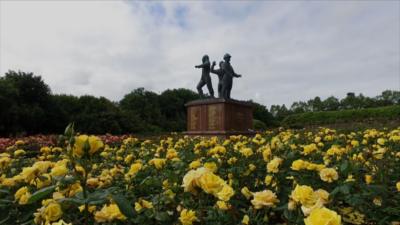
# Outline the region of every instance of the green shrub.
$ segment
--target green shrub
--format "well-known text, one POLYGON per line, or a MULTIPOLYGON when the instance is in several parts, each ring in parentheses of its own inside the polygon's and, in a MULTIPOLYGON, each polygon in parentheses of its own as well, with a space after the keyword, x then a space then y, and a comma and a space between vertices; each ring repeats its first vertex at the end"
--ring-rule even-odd
POLYGON ((299 114, 295 114, 287 116, 282 122, 282 126, 295 127, 301 127, 313 125, 322 125, 339 123, 362 122, 372 120, 384 121, 396 119, 400 118, 400 105, 396 105, 384 107, 363 109, 351 110, 332 111, 320 112, 308 112, 299 114))

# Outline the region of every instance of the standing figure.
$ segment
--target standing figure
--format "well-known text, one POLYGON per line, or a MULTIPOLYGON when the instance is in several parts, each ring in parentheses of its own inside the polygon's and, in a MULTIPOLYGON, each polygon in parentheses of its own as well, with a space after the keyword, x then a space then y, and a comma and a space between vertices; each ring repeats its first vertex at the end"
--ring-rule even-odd
POLYGON ((211 73, 213 73, 217 75, 218 77, 219 82, 218 83, 218 97, 221 98, 223 97, 222 93, 223 79, 224 71, 223 73, 222 67, 223 61, 220 61, 219 64, 219 69, 215 70, 214 68, 216 64, 215 61, 212 64, 211 69, 211 73))
POLYGON ((225 99, 230 99, 230 95, 232 87, 233 77, 241 77, 241 75, 235 73, 230 63, 231 56, 227 53, 224 56, 224 61, 222 65, 223 74, 222 89, 222 97, 225 99))
POLYGON ((208 55, 204 55, 202 59, 202 64, 200 65, 195 66, 195 68, 202 68, 202 75, 200 80, 197 86, 197 89, 200 96, 204 97, 203 90, 202 92, 202 87, 205 85, 207 85, 208 90, 211 97, 213 98, 214 96, 214 92, 212 86, 210 74, 210 64, 208 55))

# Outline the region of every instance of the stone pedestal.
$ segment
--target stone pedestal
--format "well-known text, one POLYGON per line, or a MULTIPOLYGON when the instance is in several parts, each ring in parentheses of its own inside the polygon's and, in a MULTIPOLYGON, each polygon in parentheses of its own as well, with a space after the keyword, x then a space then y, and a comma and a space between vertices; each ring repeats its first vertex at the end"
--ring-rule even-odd
POLYGON ((224 136, 226 137, 232 135, 250 135, 254 134, 253 127, 253 109, 251 103, 228 99, 216 98, 214 99, 204 99, 192 101, 185 104, 187 111, 187 132, 184 133, 188 135, 211 136, 224 136))

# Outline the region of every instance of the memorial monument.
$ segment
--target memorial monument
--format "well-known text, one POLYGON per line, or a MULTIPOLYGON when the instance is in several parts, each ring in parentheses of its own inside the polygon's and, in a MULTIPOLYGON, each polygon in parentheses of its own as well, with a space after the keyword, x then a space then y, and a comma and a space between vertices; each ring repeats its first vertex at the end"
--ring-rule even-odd
POLYGON ((225 54, 222 61, 219 64, 219 69, 215 70, 214 68, 216 64, 214 60, 210 68, 210 61, 208 55, 204 55, 202 59, 202 64, 195 66, 197 68, 202 68, 202 72, 200 81, 197 86, 197 89, 202 99, 192 101, 185 104, 187 111, 187 132, 184 134, 203 136, 223 136, 227 137, 231 135, 250 135, 254 134, 253 127, 253 109, 251 104, 247 102, 231 99, 231 93, 233 81, 233 78, 238 78, 242 76, 235 73, 233 68, 230 62, 231 58, 230 54, 225 54), (211 81, 210 72, 214 74, 218 75, 218 98, 214 98, 214 93, 211 81), (202 88, 206 84, 209 91, 209 96, 207 99, 203 93, 202 88))

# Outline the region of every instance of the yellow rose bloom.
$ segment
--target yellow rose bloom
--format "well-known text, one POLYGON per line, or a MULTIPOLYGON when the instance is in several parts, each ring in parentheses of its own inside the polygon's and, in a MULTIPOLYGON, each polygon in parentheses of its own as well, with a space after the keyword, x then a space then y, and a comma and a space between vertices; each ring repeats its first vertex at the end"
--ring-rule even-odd
POLYGON ((216 194, 217 198, 223 201, 229 201, 229 200, 234 194, 234 192, 233 188, 228 185, 224 185, 222 189, 216 194))
POLYGON ((180 214, 180 215, 179 219, 182 224, 183 225, 192 225, 195 220, 197 220, 196 214, 195 211, 184 209, 183 209, 180 214))
POLYGON ((95 153, 104 146, 104 145, 100 138, 99 138, 95 136, 80 135, 76 137, 75 138, 75 143, 73 147, 73 155, 76 157, 82 157, 84 154, 84 148, 87 141, 89 145, 89 154, 92 155, 95 153))
POLYGON ((331 183, 336 180, 338 179, 338 174, 336 170, 332 168, 323 168, 319 173, 321 180, 325 181, 326 182, 331 183))
POLYGON ((205 172, 198 180, 198 184, 206 193, 213 194, 213 195, 219 193, 217 192, 221 191, 225 184, 224 180, 223 180, 218 176, 210 172, 205 172))
POLYGON ((239 150, 240 153, 247 158, 248 157, 254 154, 253 153, 253 152, 251 148, 243 148, 239 150))
POLYGON ((365 175, 365 180, 366 184, 369 184, 373 182, 373 177, 370 175, 365 175))
POLYGON ((382 138, 378 138, 377 141, 378 144, 381 145, 385 145, 386 141, 386 139, 382 138))
POLYGON ((396 187, 398 192, 400 192, 400 181, 396 183, 396 187))
POLYGON ((247 198, 245 199, 250 199, 253 195, 253 194, 247 187, 243 187, 241 190, 241 193, 247 198))
POLYGON ((17 201, 18 199, 18 203, 21 205, 23 205, 27 204, 28 201, 31 195, 26 186, 24 186, 17 190, 17 191, 14 196, 17 201))
POLYGON ((203 174, 207 172, 207 171, 208 170, 203 167, 196 170, 190 170, 183 178, 183 182, 181 186, 183 187, 185 192, 192 192, 194 191, 196 186, 198 186, 197 181, 198 183, 198 180, 203 174))
POLYGON ((251 200, 251 202, 254 206, 255 209, 260 209, 264 207, 274 207, 277 202, 278 204, 279 200, 276 195, 276 194, 269 190, 263 190, 265 191, 257 192, 253 193, 253 200, 251 200))
POLYGON ((97 211, 95 214, 95 218, 96 222, 110 222, 114 220, 126 220, 126 218, 120 211, 117 205, 113 203, 109 205, 104 205, 101 211, 97 211))
POLYGON ((268 175, 266 176, 264 181, 267 186, 271 184, 273 177, 270 175, 268 175))
POLYGON ((208 169, 209 171, 213 172, 213 173, 217 171, 218 168, 215 162, 208 162, 204 164, 204 167, 208 169))
POLYGON ((267 165, 267 171, 270 173, 277 173, 279 171, 279 167, 283 161, 284 160, 278 157, 275 157, 274 159, 270 161, 267 165))
POLYGON ((62 212, 60 204, 55 201, 51 201, 46 207, 44 211, 44 216, 45 220, 49 222, 56 221, 60 219, 62 215, 62 212))
POLYGON ((200 160, 194 160, 196 161, 192 161, 189 165, 189 168, 192 169, 196 169, 200 167, 202 165, 200 160))
POLYGON ((336 213, 336 212, 323 207, 323 208, 314 209, 306 219, 304 219, 305 225, 341 225, 341 216, 336 213))
POLYGON ((14 156, 17 157, 24 155, 26 153, 23 149, 19 149, 14 152, 14 156))
POLYGON ((291 198, 296 202, 300 203, 305 206, 308 207, 314 205, 318 198, 318 197, 314 192, 314 190, 310 187, 306 185, 297 185, 291 194, 291 198))
POLYGON ((217 201, 216 206, 217 204, 218 209, 225 210, 227 210, 229 208, 225 201, 217 201))
POLYGON ((305 161, 300 159, 293 161, 291 167, 292 170, 298 171, 304 169, 307 165, 305 161))
POLYGON ((138 162, 137 162, 133 164, 132 164, 127 174, 127 175, 131 177, 136 175, 141 169, 142 167, 142 163, 138 162))
POLYGON ((51 169, 50 175, 53 176, 62 176, 67 174, 68 172, 68 170, 65 164, 64 165, 60 165, 55 167, 51 169))
POLYGON ((157 169, 162 169, 163 167, 166 163, 166 159, 158 158, 153 158, 155 159, 151 159, 149 162, 150 165, 154 165, 157 169))
POLYGON ((248 215, 244 215, 243 219, 242 220, 242 224, 247 225, 249 224, 249 216, 248 215))

